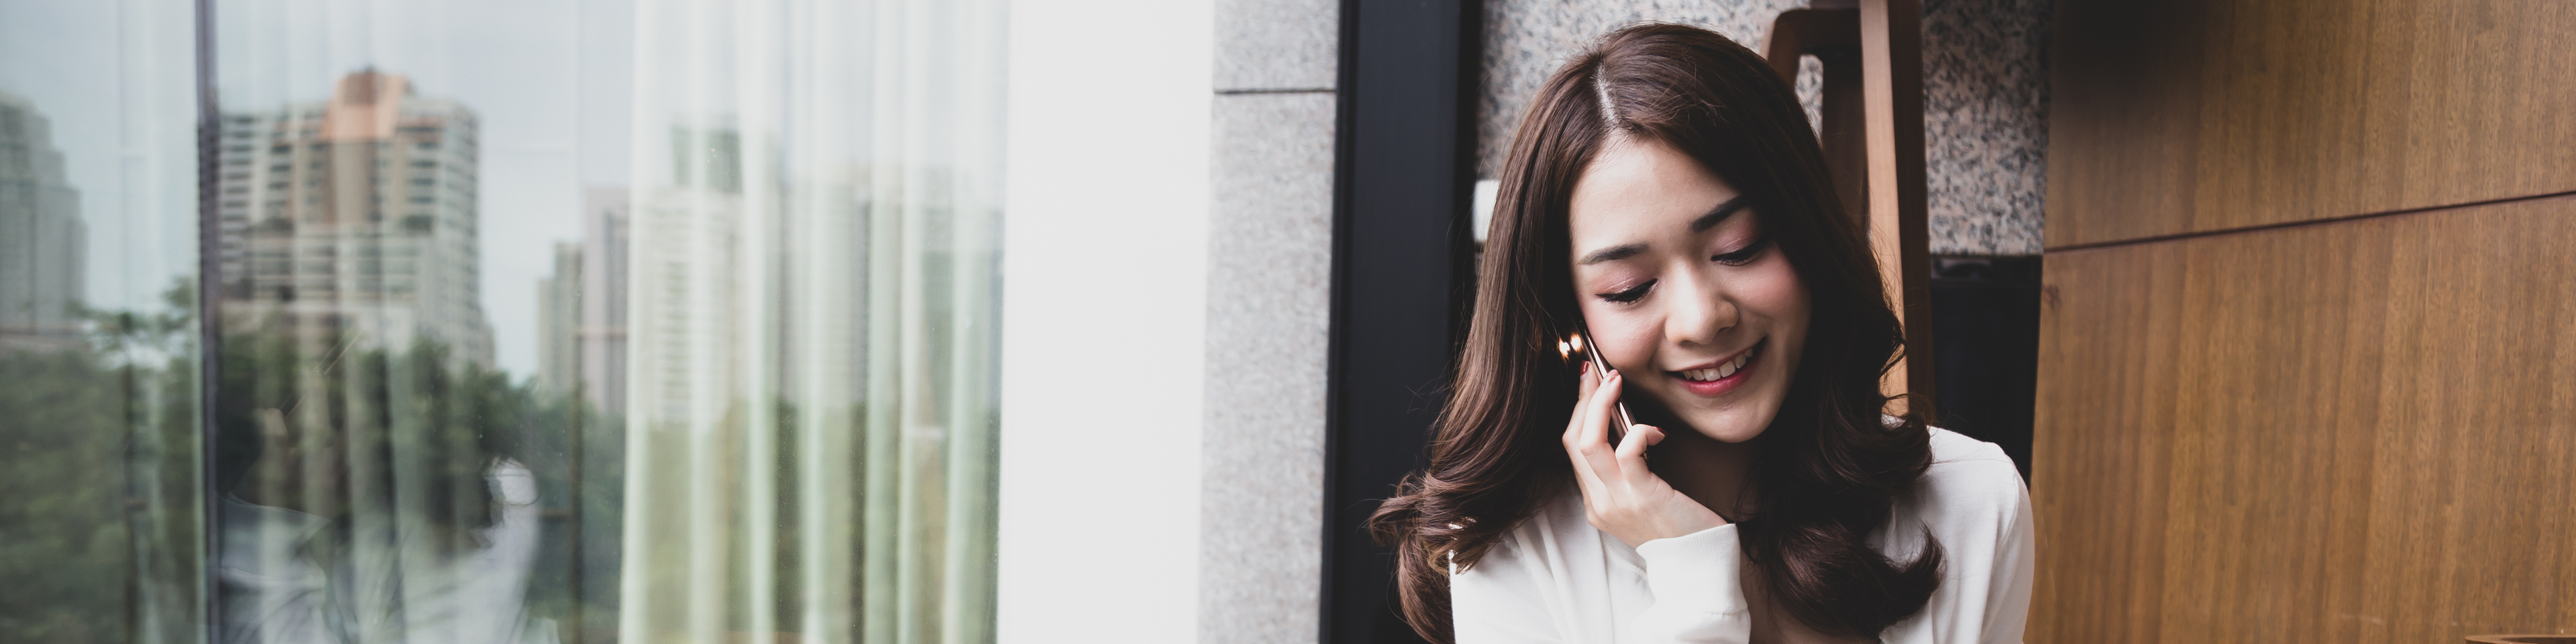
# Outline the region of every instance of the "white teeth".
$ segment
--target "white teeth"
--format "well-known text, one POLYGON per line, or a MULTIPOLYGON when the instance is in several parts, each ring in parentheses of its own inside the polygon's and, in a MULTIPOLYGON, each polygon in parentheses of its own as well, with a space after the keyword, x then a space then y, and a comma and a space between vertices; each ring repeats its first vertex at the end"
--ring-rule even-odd
POLYGON ((1697 369, 1680 372, 1684 378, 1691 381, 1705 382, 1717 380, 1732 376, 1743 368, 1758 352, 1761 345, 1757 344, 1752 350, 1745 351, 1736 358, 1714 368, 1697 369))

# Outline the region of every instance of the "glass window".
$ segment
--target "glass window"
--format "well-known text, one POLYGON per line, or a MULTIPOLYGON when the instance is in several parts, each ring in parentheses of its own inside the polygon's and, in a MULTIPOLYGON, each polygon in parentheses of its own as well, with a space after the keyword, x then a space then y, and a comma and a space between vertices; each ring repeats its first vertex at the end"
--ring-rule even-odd
POLYGON ((992 640, 1003 15, 1001 0, 597 0, 539 5, 483 0, 394 0, 368 3, 0 0, 0 374, 0 483, 0 641, 305 642, 975 642, 992 640), (220 224, 200 229, 202 193, 220 224))
POLYGON ((0 642, 195 641, 201 630, 202 542, 196 303, 198 141, 192 3, 182 1, 66 2, 0 0, 0 581, 0 642))

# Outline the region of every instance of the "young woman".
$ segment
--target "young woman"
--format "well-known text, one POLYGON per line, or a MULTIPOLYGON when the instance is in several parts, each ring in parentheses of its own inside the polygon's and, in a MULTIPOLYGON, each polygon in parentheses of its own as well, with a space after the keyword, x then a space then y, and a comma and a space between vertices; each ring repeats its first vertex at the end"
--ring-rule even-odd
POLYGON ((2014 465, 1995 446, 1926 425, 1919 415, 1889 416, 1878 382, 1903 348, 1861 228, 1838 205, 1816 139, 1789 87, 1759 56, 1711 32, 1674 25, 1640 25, 1615 32, 1552 76, 1522 121, 1505 168, 1454 394, 1437 428, 1428 469, 1411 477, 1372 519, 1378 538, 1398 548, 1402 609, 1422 635, 1441 642, 1842 642, 1954 643, 2019 642, 2028 601, 2033 557, 2028 497, 2014 465), (1559 344, 1586 328, 1610 368, 1602 385, 1559 344), (1624 403, 1640 424, 1613 431, 1614 407, 1624 403))

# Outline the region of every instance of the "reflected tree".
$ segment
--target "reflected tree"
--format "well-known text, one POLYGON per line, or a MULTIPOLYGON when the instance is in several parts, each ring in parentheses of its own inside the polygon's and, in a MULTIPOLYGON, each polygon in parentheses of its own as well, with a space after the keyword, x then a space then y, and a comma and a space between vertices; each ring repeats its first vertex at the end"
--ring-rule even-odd
POLYGON ((195 292, 184 284, 165 292, 166 308, 154 313, 77 309, 87 331, 85 337, 50 350, 21 348, 0 353, 0 447, 0 580, 0 642, 100 642, 187 641, 198 629, 199 509, 192 306, 195 292))
POLYGON ((189 642, 201 634, 203 574, 216 574, 226 614, 217 623, 223 641, 257 641, 283 629, 323 636, 312 641, 615 641, 624 423, 585 404, 577 392, 558 394, 454 358, 447 347, 429 341, 392 352, 335 336, 311 336, 270 329, 228 333, 222 345, 213 449, 218 517, 204 518, 193 288, 172 288, 157 312, 83 310, 84 337, 45 348, 0 350, 0 476, 0 580, 0 642, 189 642), (201 558, 208 524, 225 529, 211 570, 201 558))
POLYGON ((618 451, 584 447, 611 443, 618 423, 586 405, 576 392, 554 393, 456 356, 448 346, 424 338, 399 351, 368 347, 365 338, 271 328, 225 336, 214 445, 223 535, 219 548, 226 639, 252 641, 308 630, 328 641, 612 641, 619 490, 618 451))

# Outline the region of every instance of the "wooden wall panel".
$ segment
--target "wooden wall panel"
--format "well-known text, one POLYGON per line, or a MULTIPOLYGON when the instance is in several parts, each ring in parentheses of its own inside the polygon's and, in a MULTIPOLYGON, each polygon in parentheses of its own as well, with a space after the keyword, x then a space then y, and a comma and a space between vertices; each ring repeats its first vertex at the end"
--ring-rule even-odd
POLYGON ((2576 4, 2559 0, 2169 0, 2154 2, 2061 2, 2054 69, 2046 244, 2052 248, 2464 204, 2576 191, 2576 43, 2576 4))
POLYGON ((2029 642, 2281 642, 2448 643, 2472 633, 2576 631, 2576 257, 2576 198, 2557 198, 2051 253, 2046 273, 2033 481, 2041 551, 2029 642))

